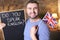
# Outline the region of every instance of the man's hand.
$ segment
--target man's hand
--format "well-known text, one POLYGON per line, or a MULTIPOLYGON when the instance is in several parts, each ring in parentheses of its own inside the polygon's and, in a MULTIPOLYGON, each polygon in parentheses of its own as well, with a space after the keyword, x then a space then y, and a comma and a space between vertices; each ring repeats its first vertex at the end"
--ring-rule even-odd
POLYGON ((0 29, 4 28, 6 25, 7 24, 1 23, 0 24, 0 29))
POLYGON ((38 26, 34 26, 31 28, 30 35, 32 39, 33 40, 37 40, 36 35, 37 29, 38 31, 38 26))

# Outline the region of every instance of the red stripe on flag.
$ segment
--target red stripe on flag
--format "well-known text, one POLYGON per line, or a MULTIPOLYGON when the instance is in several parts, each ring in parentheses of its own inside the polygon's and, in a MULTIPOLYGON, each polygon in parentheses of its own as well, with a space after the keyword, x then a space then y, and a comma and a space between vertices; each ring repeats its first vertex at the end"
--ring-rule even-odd
POLYGON ((48 19, 48 23, 52 22, 53 26, 54 25, 56 24, 51 20, 53 20, 52 16, 50 19, 47 15, 46 18, 48 19))

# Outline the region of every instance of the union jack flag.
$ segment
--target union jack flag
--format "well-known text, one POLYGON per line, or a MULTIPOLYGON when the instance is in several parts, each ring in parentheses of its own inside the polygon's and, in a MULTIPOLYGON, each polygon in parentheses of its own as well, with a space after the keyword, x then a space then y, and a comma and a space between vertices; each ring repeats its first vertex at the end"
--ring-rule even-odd
POLYGON ((45 16, 44 16, 42 20, 48 24, 53 28, 55 27, 57 23, 56 19, 52 17, 52 13, 51 15, 48 11, 45 16))

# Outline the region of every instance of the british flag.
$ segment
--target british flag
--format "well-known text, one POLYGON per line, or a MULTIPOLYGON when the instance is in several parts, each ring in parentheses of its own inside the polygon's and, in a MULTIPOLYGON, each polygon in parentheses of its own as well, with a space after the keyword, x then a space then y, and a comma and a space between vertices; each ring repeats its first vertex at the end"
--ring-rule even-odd
POLYGON ((53 28, 55 27, 57 23, 56 19, 52 17, 52 13, 51 15, 48 11, 45 16, 44 16, 42 20, 48 24, 53 28))

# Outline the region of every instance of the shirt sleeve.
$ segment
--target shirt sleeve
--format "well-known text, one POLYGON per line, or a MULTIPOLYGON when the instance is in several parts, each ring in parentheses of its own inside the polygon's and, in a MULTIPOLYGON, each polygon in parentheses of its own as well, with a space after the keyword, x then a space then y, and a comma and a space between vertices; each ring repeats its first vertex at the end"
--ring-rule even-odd
POLYGON ((39 40, 49 40, 50 38, 50 34, 48 26, 43 22, 42 21, 39 25, 38 33, 39 37, 39 40))

